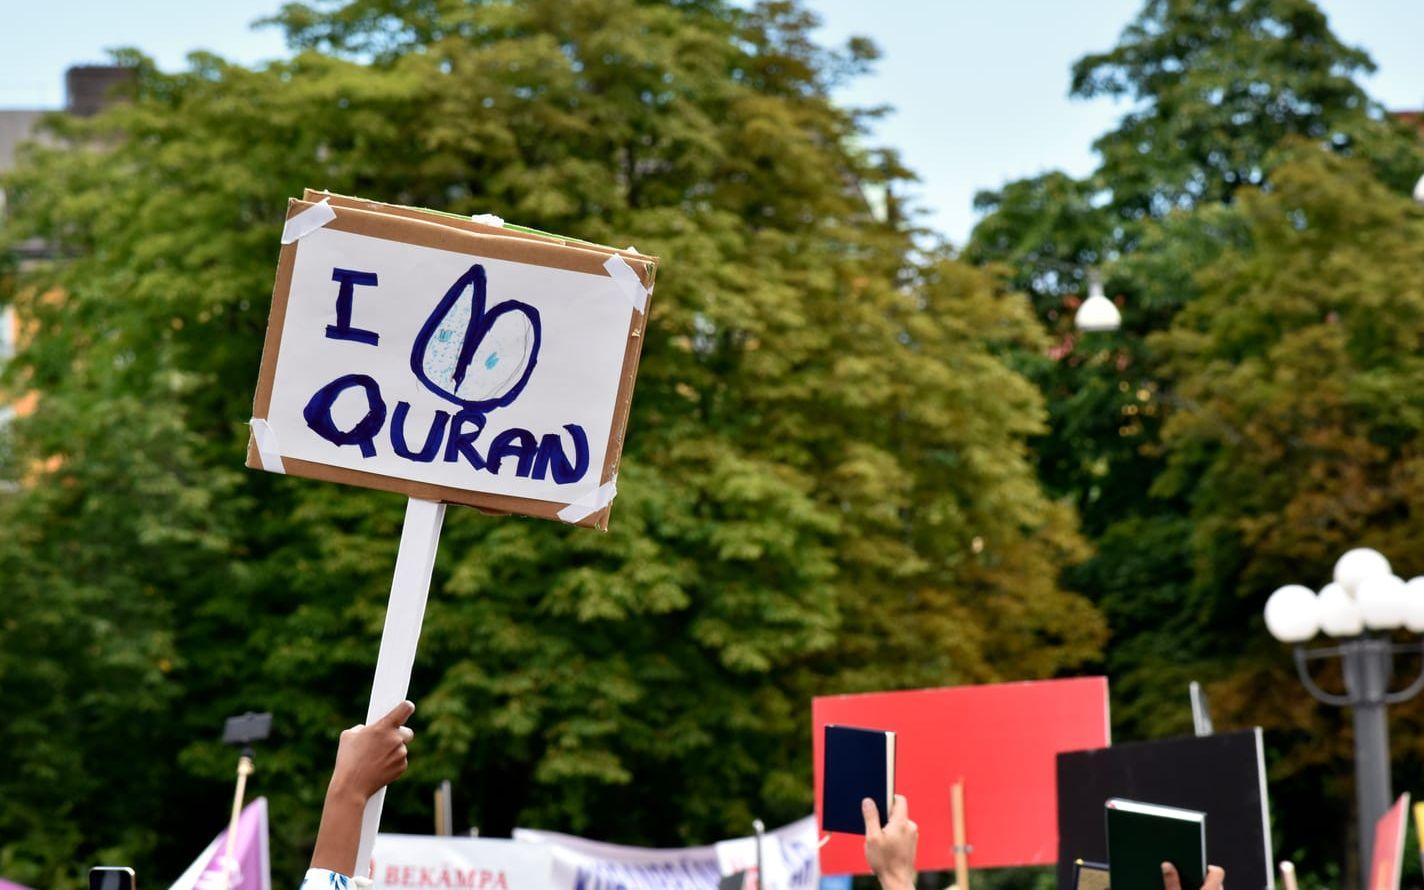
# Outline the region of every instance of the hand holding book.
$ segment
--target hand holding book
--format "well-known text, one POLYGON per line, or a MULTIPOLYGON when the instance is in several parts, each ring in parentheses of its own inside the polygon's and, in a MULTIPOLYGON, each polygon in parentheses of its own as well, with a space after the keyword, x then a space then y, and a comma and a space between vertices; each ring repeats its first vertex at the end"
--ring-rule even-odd
MULTIPOLYGON (((1224 870, 1217 866, 1209 866, 1205 880, 1202 886, 1202 890, 1224 890, 1224 870)), ((1162 870, 1164 890, 1181 890, 1180 878, 1175 867, 1171 863, 1163 862, 1162 870)))
POLYGON ((867 863, 879 882, 882 890, 913 890, 916 878, 915 859, 918 836, 918 825, 909 819, 907 799, 902 795, 896 795, 886 824, 882 827, 878 808, 874 800, 866 797, 862 802, 862 813, 865 824, 865 850, 867 863))

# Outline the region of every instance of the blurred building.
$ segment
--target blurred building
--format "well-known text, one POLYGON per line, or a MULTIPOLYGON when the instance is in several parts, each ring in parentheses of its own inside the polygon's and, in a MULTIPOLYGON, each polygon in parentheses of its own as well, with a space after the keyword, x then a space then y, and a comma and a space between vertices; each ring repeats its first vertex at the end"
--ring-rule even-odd
MULTIPOLYGON (((13 169, 19 145, 23 142, 42 137, 38 132, 40 123, 47 114, 58 111, 82 117, 92 116, 122 96, 123 88, 132 83, 135 73, 133 69, 119 66, 101 65, 71 66, 65 73, 66 102, 62 109, 31 108, 21 109, 0 109, 0 175, 13 169)), ((0 186, 0 214, 4 214, 4 188, 0 186)))
POLYGON ((82 117, 92 116, 122 97, 125 88, 134 82, 135 72, 132 68, 108 65, 81 65, 68 68, 65 74, 66 98, 65 113, 82 117))
POLYGON ((16 109, 12 110, 0 109, 0 174, 13 167, 16 150, 21 142, 29 138, 46 111, 35 109, 16 109))
MULTIPOLYGON (((58 112, 87 117, 93 115, 121 97, 124 87, 132 83, 135 73, 131 68, 106 65, 81 65, 70 67, 65 74, 66 105, 61 109, 0 109, 0 176, 13 169, 19 147, 23 142, 44 138, 38 129, 45 115, 58 112)), ((19 334, 18 323, 11 306, 0 307, 0 364, 13 354, 19 334)), ((16 249, 20 264, 43 261, 54 256, 53 246, 36 239, 20 243, 16 249)), ((0 404, 0 424, 14 412, 25 410, 26 403, 15 405, 0 404)), ((0 182, 0 227, 5 226, 5 192, 0 182)))

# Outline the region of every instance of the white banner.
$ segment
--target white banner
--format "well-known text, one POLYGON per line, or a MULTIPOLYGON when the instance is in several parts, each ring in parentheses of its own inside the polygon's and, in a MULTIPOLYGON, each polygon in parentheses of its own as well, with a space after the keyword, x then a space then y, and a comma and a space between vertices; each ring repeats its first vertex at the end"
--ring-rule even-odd
MULTIPOLYGON (((756 838, 745 837, 701 847, 657 849, 612 845, 558 833, 518 828, 513 834, 517 841, 548 848, 552 854, 552 890, 716 890, 720 877, 756 867, 756 838)), ((810 816, 766 834, 762 850, 766 872, 765 890, 814 890, 819 884, 819 869, 815 818, 810 816)))
POLYGON ((501 839, 382 834, 377 835, 372 858, 374 867, 372 875, 376 890, 428 890, 547 890, 551 885, 551 852, 545 847, 501 839))

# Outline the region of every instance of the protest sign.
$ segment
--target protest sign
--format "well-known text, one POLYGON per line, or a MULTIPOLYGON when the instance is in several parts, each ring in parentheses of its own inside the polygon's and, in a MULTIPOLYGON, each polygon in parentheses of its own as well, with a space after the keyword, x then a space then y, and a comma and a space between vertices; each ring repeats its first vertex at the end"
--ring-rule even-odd
POLYGON ((372 855, 372 881, 376 890, 513 890, 545 890, 550 886, 552 862, 550 851, 542 845, 520 843, 513 840, 440 836, 425 836, 381 833, 377 836, 372 855))
POLYGON ((1410 794, 1406 793, 1399 797, 1393 806, 1383 815, 1376 822, 1368 888, 1372 890, 1399 890, 1400 886, 1410 794))
MULTIPOLYGON (((603 843, 553 832, 517 828, 513 835, 518 841, 546 846, 553 856, 553 890, 716 890, 722 877, 756 867, 755 837, 744 837, 706 846, 669 849, 640 848, 603 843)), ((762 853, 766 876, 762 885, 768 890, 814 890, 820 882, 816 856, 816 823, 812 816, 764 834, 762 853)))
POLYGON ((1110 797, 1205 812, 1209 863, 1224 867, 1233 888, 1274 888, 1275 882, 1271 851, 1263 746, 1259 729, 1204 736, 1115 745, 1109 748, 1060 754, 1057 765, 1058 796, 1057 821, 1059 834, 1058 877, 1060 887, 1071 886, 1075 859, 1107 861, 1104 804, 1110 797))
MULTIPOLYGON (((252 468, 404 493, 408 502, 366 720, 377 721, 406 697, 447 502, 468 505, 493 513, 526 514, 606 530, 656 265, 652 257, 503 225, 496 217, 480 220, 310 191, 289 203, 252 416, 247 461, 252 468)), ((357 861, 358 872, 369 864, 386 790, 380 789, 366 804, 357 861)))
POLYGON ((497 228, 454 217, 326 195, 321 202, 292 201, 281 255, 254 406, 248 460, 250 467, 404 493, 412 497, 606 527, 646 320, 655 260, 633 253, 497 228))
MULTIPOLYGON (((762 865, 766 873, 757 877, 757 890, 791 890, 795 888, 809 888, 817 886, 819 877, 816 823, 814 817, 810 816, 764 835, 762 842, 762 865)), ((757 870, 757 838, 752 836, 718 842, 715 847, 720 870, 723 875, 757 870)))
MULTIPOLYGON (((818 821, 821 803, 823 727, 828 723, 894 731, 896 735, 895 791, 908 797, 911 817, 921 829, 916 864, 922 870, 952 869, 955 865, 951 788, 962 781, 969 868, 1053 863, 1057 850, 1055 756, 1061 751, 1098 747, 1109 743, 1107 681, 1101 677, 1071 679, 942 688, 814 698, 812 709, 815 780, 818 821)), ((828 874, 868 874, 861 837, 834 833, 821 852, 821 870, 828 874)))

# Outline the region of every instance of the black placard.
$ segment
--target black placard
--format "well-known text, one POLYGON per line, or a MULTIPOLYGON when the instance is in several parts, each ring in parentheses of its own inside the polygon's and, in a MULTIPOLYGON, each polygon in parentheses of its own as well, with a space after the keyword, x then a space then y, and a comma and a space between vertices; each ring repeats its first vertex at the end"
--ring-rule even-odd
POLYGON ((1259 729, 1205 736, 1118 745, 1103 749, 1058 754, 1057 763, 1059 853, 1057 871, 1059 888, 1074 887, 1075 860, 1107 861, 1104 803, 1114 797, 1207 812, 1207 852, 1210 863, 1227 869, 1227 884, 1237 890, 1273 889, 1263 751, 1259 729))

